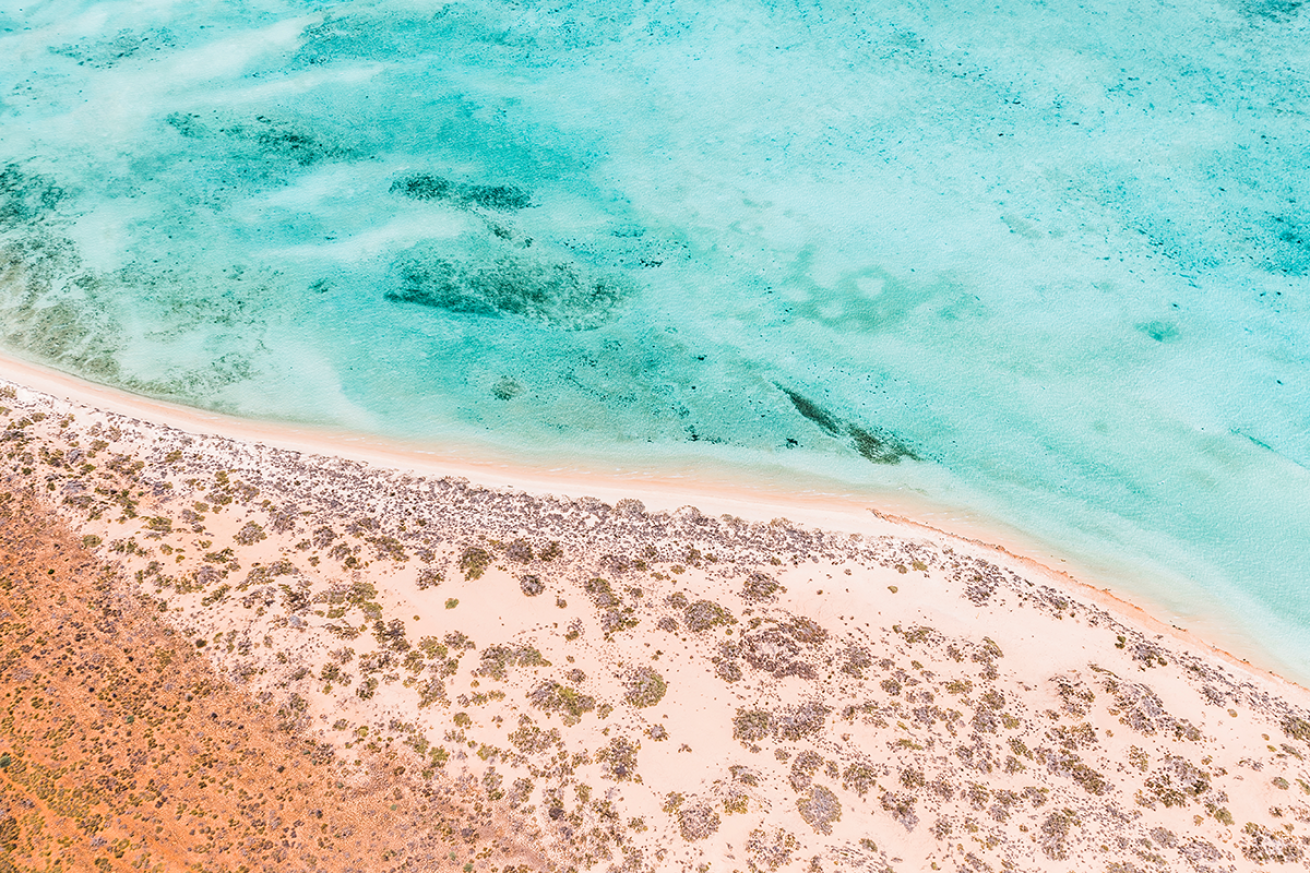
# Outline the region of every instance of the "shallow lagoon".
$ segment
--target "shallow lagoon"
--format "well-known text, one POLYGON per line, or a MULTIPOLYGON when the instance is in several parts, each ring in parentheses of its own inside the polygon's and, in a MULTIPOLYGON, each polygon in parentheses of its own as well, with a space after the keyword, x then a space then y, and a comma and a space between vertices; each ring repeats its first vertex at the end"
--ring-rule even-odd
POLYGON ((197 13, 191 4, 59 3, 0 9, 0 301, 5 349, 128 390, 253 417, 317 423, 546 465, 573 463, 637 471, 700 465, 785 488, 899 496, 996 521, 1191 622, 1221 626, 1282 668, 1310 677, 1310 600, 1301 557, 1310 538, 1309 196, 1306 146, 1308 13, 1292 2, 1194 4, 765 4, 603 4, 231 3, 197 13))

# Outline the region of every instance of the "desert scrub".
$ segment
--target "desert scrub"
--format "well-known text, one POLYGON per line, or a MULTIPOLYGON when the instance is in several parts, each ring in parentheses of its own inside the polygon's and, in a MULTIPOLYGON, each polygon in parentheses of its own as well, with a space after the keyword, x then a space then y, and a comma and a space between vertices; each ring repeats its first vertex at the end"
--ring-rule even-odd
POLYGON ((205 606, 211 606, 224 599, 231 590, 231 586, 225 583, 219 586, 202 598, 201 603, 205 606))
POLYGON ((676 813, 681 837, 688 842, 692 842, 707 838, 718 831, 721 821, 719 814, 711 807, 707 805, 698 805, 685 808, 678 808, 676 813))
POLYGON ((533 782, 525 778, 517 778, 513 783, 508 793, 508 801, 512 810, 524 805, 531 799, 532 793, 535 786, 533 782))
POLYGON ((770 715, 770 727, 775 739, 794 742, 822 730, 831 711, 829 707, 816 702, 786 707, 770 715))
POLYGON ((874 768, 866 764, 857 762, 849 765, 842 774, 842 782, 843 788, 849 791, 853 791, 862 797, 869 791, 876 787, 876 774, 874 768))
POLYGON ((745 794, 740 792, 731 794, 723 800, 723 807, 725 814, 746 814, 749 810, 749 797, 745 794))
POLYGON ((420 639, 418 648, 428 659, 444 659, 448 656, 449 649, 436 636, 425 636, 420 639))
POLYGON ((542 683, 528 696, 533 706, 549 714, 559 713, 566 725, 573 725, 579 722, 583 714, 596 710, 596 698, 569 687, 552 680, 542 683))
POLYGON ((338 664, 332 663, 328 663, 323 666, 319 675, 319 680, 329 684, 336 683, 347 687, 352 683, 353 679, 348 673, 344 672, 338 664))
POLYGON ((650 667, 643 666, 631 670, 625 677, 624 683, 625 689, 624 701, 631 705, 640 708, 654 706, 662 700, 667 691, 667 683, 660 674, 650 667))
POLYGON ((912 794, 904 792, 890 792, 885 792, 880 799, 880 804, 883 810, 909 831, 913 830, 919 820, 915 812, 916 797, 912 794))
POLYGON ((510 560, 520 563, 528 563, 534 560, 533 550, 530 544, 524 539, 517 539, 512 541, 505 546, 505 556, 510 560))
POLYGON ((1137 805, 1153 808, 1157 800, 1166 807, 1185 806, 1189 801, 1199 797, 1210 790, 1210 774, 1179 756, 1165 755, 1163 763, 1144 781, 1144 790, 1136 792, 1137 805))
POLYGON ((865 678, 865 670, 873 665, 872 656, 867 649, 861 646, 851 646, 843 652, 843 662, 841 668, 842 672, 859 679, 865 678))
POLYGON ((802 818, 818 833, 829 835, 832 831, 832 823, 840 820, 842 815, 841 805, 835 794, 829 789, 821 785, 814 785, 811 790, 797 800, 797 808, 802 818))
POLYGON ((404 621, 397 617, 389 622, 385 622, 380 619, 374 620, 373 633, 380 647, 399 653, 405 653, 411 649, 411 645, 406 638, 406 631, 404 621))
POLYGON ((237 533, 234 538, 235 542, 243 546, 249 546, 266 539, 267 535, 262 526, 253 521, 249 521, 237 533))
POLYGON ((216 564, 227 564, 234 561, 235 555, 232 549, 229 547, 218 551, 205 553, 202 558, 203 562, 216 564))
POLYGON ((526 574, 520 578, 520 589, 525 596, 532 597, 540 595, 546 589, 540 576, 533 574, 526 574))
POLYGON ((439 678, 430 678, 418 687, 419 703, 419 708, 426 708, 437 702, 444 701, 446 697, 446 689, 443 680, 439 678))
POLYGON ((598 577, 593 577, 583 584, 584 590, 597 608, 602 609, 612 609, 621 603, 614 593, 611 585, 608 580, 598 577))
POLYGON ((632 608, 611 609, 604 612, 601 617, 601 630, 606 639, 611 639, 614 634, 631 629, 637 626, 640 622, 632 608))
MULTIPOLYGON (((330 591, 315 597, 315 602, 323 602, 331 604, 340 604, 344 603, 359 609, 366 617, 375 621, 382 618, 382 607, 376 602, 377 590, 370 582, 356 581, 346 588, 335 587, 330 591)), ((287 562, 288 573, 291 565, 287 562)))
POLYGON ((402 545, 398 540, 390 536, 367 537, 366 541, 375 549, 375 557, 380 560, 393 560, 399 562, 404 562, 410 560, 402 545))
POLYGON ((461 631, 456 630, 447 633, 443 639, 445 645, 452 649, 462 651, 476 648, 475 643, 465 634, 461 631))
POLYGON ((893 630, 902 634, 907 643, 918 644, 938 639, 941 635, 933 628, 929 626, 915 626, 903 631, 898 625, 893 627, 893 630))
POLYGON ((1043 853, 1053 860, 1064 860, 1068 858, 1068 839, 1073 826, 1081 826, 1081 822, 1072 810, 1066 809, 1050 813, 1040 827, 1040 843, 1043 853))
POLYGON ((530 717, 525 714, 519 717, 518 728, 509 734, 507 738, 512 745, 524 754, 535 754, 553 750, 561 741, 561 735, 559 730, 554 728, 544 731, 533 723, 530 717))
POLYGON ((147 519, 146 528, 149 532, 157 538, 162 535, 172 533, 173 528, 171 519, 163 516, 157 516, 147 519))
POLYGON ((467 547, 461 555, 458 561, 458 566, 467 580, 475 580, 482 577, 487 569, 492 563, 493 557, 488 551, 479 547, 467 547))
POLYGON ((444 579, 443 574, 435 569, 427 568, 420 571, 417 576, 416 581, 417 586, 420 590, 424 590, 438 586, 444 579))
POLYGON ((1310 722, 1294 716, 1288 716, 1283 722, 1281 726, 1287 736, 1305 742, 1310 743, 1310 722))
POLYGON ((698 633, 708 630, 716 626, 734 624, 736 620, 728 610, 718 604, 708 600, 698 600, 688 605, 684 611, 684 623, 690 631, 698 633))
POLYGON ((792 763, 789 781, 794 791, 799 793, 809 788, 812 783, 813 774, 823 765, 823 757, 811 750, 804 750, 795 756, 792 763))
POLYGON ((601 764, 601 777, 617 782, 628 781, 641 781, 637 771, 637 752, 640 746, 623 737, 615 737, 610 740, 609 744, 596 752, 595 760, 601 764))
POLYGON ((771 724, 772 720, 770 711, 766 709, 738 709, 737 713, 733 720, 733 735, 735 739, 744 742, 754 742, 768 737, 771 731, 771 724))
POLYGON ((1150 767, 1150 755, 1146 754, 1146 751, 1136 746, 1129 746, 1128 751, 1128 763, 1135 767, 1141 771, 1146 773, 1146 768, 1150 767))
POLYGON ((726 683, 731 683, 739 681, 743 678, 743 673, 739 664, 736 660, 728 655, 722 655, 710 659, 715 668, 715 675, 726 683))
POLYGON ((528 646, 515 646, 497 645, 486 648, 481 654, 479 667, 472 672, 476 676, 485 676, 502 681, 506 678, 508 669, 515 667, 528 667, 551 666, 550 662, 544 659, 538 649, 528 646))
POLYGON ((1304 858, 1305 852, 1298 840, 1289 834, 1278 831, 1272 831, 1253 822, 1247 822, 1242 829, 1243 837, 1240 844, 1243 855, 1254 862, 1263 864, 1272 863, 1284 864, 1300 861, 1304 858))

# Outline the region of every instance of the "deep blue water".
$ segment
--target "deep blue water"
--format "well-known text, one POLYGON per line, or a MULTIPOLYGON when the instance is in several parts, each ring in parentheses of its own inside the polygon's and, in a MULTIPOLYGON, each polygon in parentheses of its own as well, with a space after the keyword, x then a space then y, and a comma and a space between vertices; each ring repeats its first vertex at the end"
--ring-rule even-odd
POLYGON ((639 470, 701 464, 793 487, 904 495, 1002 523, 1190 619, 1219 623, 1283 668, 1310 678, 1310 365, 1310 123, 1310 13, 1294 0, 1210 2, 714 3, 29 3, 0 1, 0 346, 99 383, 255 418, 311 422, 523 460, 639 470))

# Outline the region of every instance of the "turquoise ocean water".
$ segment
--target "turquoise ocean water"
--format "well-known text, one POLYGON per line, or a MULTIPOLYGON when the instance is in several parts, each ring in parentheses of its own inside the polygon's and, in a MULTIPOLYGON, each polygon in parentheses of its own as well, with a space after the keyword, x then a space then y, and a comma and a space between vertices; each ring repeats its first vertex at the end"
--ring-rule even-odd
POLYGON ((701 465, 787 488, 902 495, 999 522, 1183 617, 1224 627, 1276 667, 1310 678, 1310 212, 1310 9, 1296 0, 1025 2, 464 2, 2 2, 0 6, 0 347, 105 385, 254 418, 316 423, 548 466, 563 463, 637 471, 701 465))

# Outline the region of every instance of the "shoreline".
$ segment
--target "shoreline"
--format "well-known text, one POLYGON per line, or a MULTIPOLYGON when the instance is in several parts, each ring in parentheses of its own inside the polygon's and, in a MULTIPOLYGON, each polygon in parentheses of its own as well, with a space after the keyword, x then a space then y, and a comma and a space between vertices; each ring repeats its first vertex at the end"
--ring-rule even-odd
POLYGON ((665 475, 611 474, 579 467, 543 469, 459 458, 398 440, 307 425, 258 421, 149 398, 95 383, 0 352, 0 379, 81 405, 146 421, 197 436, 215 436, 298 453, 363 462, 385 470, 411 472, 419 475, 463 478, 475 485, 541 496, 588 497, 614 502, 625 499, 640 499, 650 510, 671 512, 690 505, 712 516, 730 514, 753 522, 780 518, 829 531, 866 532, 883 527, 886 535, 925 535, 943 538, 1013 560, 1129 621, 1192 646, 1202 647, 1232 666, 1310 692, 1310 676, 1295 678, 1261 662, 1262 656, 1273 657, 1213 616, 1197 631, 1171 623, 1167 608, 1078 567, 1059 568, 1068 561, 1019 541, 1022 533, 991 528, 923 500, 919 505, 900 505, 894 496, 878 502, 818 491, 786 493, 723 479, 704 482, 665 475), (941 527, 937 515, 947 516, 950 527, 941 527))

